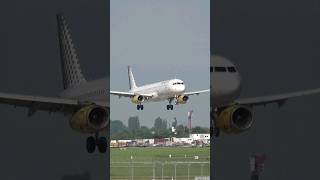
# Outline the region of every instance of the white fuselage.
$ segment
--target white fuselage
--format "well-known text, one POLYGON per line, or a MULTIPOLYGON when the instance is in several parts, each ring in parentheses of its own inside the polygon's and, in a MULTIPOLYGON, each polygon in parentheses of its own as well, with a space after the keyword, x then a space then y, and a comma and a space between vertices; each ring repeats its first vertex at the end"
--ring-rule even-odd
POLYGON ((69 88, 63 91, 60 95, 60 97, 68 98, 71 99, 75 99, 81 102, 81 101, 86 102, 86 101, 91 102, 99 102, 109 104, 109 87, 108 89, 109 79, 107 78, 102 78, 104 79, 100 79, 92 81, 87 82, 79 86, 73 88, 69 88))
POLYGON ((148 99, 145 100, 148 101, 158 101, 167 100, 173 97, 175 97, 184 93, 185 89, 185 85, 183 81, 179 79, 170 79, 172 80, 168 80, 154 83, 146 85, 141 86, 130 90, 129 92, 131 92, 139 94, 152 94, 153 96, 152 98, 148 99))
POLYGON ((240 96, 241 88, 241 80, 240 75, 237 69, 233 63, 227 59, 223 57, 219 56, 212 56, 211 59, 212 63, 210 68, 211 88, 211 102, 213 102, 213 107, 219 107, 227 105, 233 103, 235 99, 236 99, 240 96))

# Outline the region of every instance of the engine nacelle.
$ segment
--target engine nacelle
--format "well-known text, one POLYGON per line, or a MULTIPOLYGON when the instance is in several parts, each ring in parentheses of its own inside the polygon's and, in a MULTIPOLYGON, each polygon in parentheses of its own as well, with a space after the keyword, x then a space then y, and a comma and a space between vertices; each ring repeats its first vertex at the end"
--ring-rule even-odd
POLYGON ((136 95, 131 98, 131 102, 137 104, 142 103, 144 101, 144 97, 141 95, 136 95))
POLYGON ((188 96, 184 95, 179 95, 176 100, 176 104, 183 104, 187 103, 187 102, 189 98, 188 96))
POLYGON ((84 133, 95 133, 93 132, 101 131, 106 128, 109 122, 109 108, 105 108, 100 106, 94 105, 90 105, 82 108, 72 115, 72 117, 70 121, 70 126, 75 130, 84 133))
POLYGON ((249 108, 245 106, 237 105, 233 105, 235 106, 230 106, 224 109, 218 114, 217 113, 216 125, 217 127, 226 133, 230 134, 231 133, 240 133, 249 129, 251 126, 253 122, 253 114, 250 108, 249 108))

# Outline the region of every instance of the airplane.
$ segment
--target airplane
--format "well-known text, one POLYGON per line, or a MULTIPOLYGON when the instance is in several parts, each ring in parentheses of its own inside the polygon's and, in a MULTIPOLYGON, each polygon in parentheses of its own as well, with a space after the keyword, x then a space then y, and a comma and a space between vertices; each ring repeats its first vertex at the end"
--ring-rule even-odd
POLYGON ((86 146, 88 153, 93 153, 97 146, 100 153, 105 153, 107 149, 107 141, 106 137, 99 137, 99 133, 106 130, 109 123, 109 119, 110 109, 108 104, 109 102, 109 90, 106 86, 110 83, 108 78, 99 79, 92 81, 87 81, 84 76, 81 70, 79 60, 71 36, 70 29, 63 14, 57 14, 57 22, 59 42, 62 73, 64 90, 59 95, 59 97, 51 97, 16 94, 0 92, 0 103, 21 107, 28 108, 28 117, 33 116, 37 111, 60 112, 65 114, 65 116, 69 116, 70 124, 72 129, 81 133, 93 134, 94 136, 87 137, 86 146))
POLYGON ((253 107, 261 105, 265 105, 275 103, 280 107, 281 107, 286 103, 288 99, 309 95, 318 94, 320 93, 320 88, 301 91, 288 93, 278 94, 266 96, 247 98, 239 98, 241 91, 241 79, 240 74, 238 70, 234 64, 229 60, 222 56, 212 55, 211 58, 212 65, 210 67, 211 89, 211 119, 213 126, 212 132, 214 137, 218 137, 220 134, 220 130, 227 134, 236 134, 244 132, 250 129, 252 125, 253 121, 253 107))
POLYGON ((137 105, 137 110, 143 110, 144 108, 142 103, 149 102, 167 101, 170 103, 165 107, 169 110, 173 110, 172 102, 175 101, 175 105, 184 104, 188 102, 190 95, 198 95, 202 93, 209 92, 210 89, 198 91, 189 92, 185 92, 186 87, 183 81, 179 79, 172 79, 154 83, 141 86, 137 86, 130 66, 128 66, 129 90, 128 92, 114 91, 110 91, 110 95, 115 95, 119 97, 127 97, 131 98, 131 102, 137 105))

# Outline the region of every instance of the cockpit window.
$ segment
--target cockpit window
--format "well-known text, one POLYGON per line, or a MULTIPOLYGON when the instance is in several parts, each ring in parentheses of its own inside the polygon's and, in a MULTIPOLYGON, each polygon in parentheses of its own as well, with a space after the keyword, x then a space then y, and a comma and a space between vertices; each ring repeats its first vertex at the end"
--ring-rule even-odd
POLYGON ((173 83, 173 85, 180 84, 185 84, 182 82, 177 82, 173 83))
POLYGON ((215 72, 226 72, 226 68, 224 67, 216 66, 215 68, 215 72))
POLYGON ((233 67, 227 67, 229 73, 230 72, 236 72, 236 71, 235 67, 231 66, 233 67))

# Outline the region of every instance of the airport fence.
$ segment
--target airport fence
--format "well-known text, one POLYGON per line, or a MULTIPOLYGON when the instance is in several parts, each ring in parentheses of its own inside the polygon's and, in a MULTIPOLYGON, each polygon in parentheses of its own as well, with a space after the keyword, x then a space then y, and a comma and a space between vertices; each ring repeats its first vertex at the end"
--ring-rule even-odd
POLYGON ((210 177, 210 161, 168 161, 160 162, 162 161, 146 162, 136 162, 132 161, 130 162, 110 162, 110 166, 111 180, 192 180, 197 179, 203 177, 210 177))

